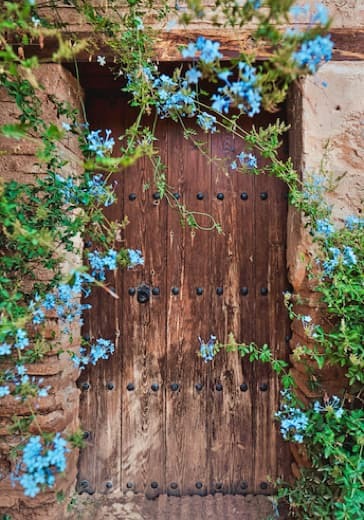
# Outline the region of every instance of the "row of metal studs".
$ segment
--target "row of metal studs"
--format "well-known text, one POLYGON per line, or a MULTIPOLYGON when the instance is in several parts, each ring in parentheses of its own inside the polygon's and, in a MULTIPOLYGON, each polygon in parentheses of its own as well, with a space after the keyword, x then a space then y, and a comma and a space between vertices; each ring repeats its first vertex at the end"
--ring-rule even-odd
MULTIPOLYGON (((86 491, 89 487, 89 481, 85 480, 81 480, 79 484, 80 488, 86 491)), ((248 484, 245 480, 240 483, 240 487, 243 491, 248 488, 248 484)), ((214 486, 216 490, 223 490, 223 483, 217 482, 214 486)), ((201 481, 197 481, 195 484, 196 489, 203 489, 204 485, 201 481)), ((178 482, 171 482, 169 487, 174 490, 178 489, 178 482)), ((159 488, 158 482, 152 481, 149 486, 153 489, 159 488)), ((260 483, 260 488, 264 490, 268 488, 268 483, 264 481, 260 483)), ((133 482, 129 481, 126 485, 126 489, 133 489, 135 486, 133 482)), ((112 481, 105 482, 105 487, 108 489, 112 489, 113 485, 112 481)))
MULTIPOLYGON (((170 388, 173 392, 180 390, 180 385, 177 383, 170 383, 170 388)), ((135 384, 130 382, 126 385, 126 389, 130 392, 135 390, 135 384)), ((263 392, 268 390, 268 383, 261 383, 258 388, 263 392)), ((90 389, 90 384, 87 382, 83 382, 81 385, 81 389, 86 391, 90 389)), ((157 392, 160 388, 159 383, 154 383, 150 386, 152 391, 157 392)), ((242 383, 239 388, 242 392, 246 392, 248 389, 247 383, 242 383)), ((195 389, 198 391, 202 391, 204 384, 200 383, 195 384, 195 389)), ((114 389, 114 385, 111 381, 106 384, 106 388, 110 391, 114 389)), ((217 391, 222 391, 224 386, 220 383, 218 383, 214 386, 217 391)))
MULTIPOLYGON (((130 201, 134 202, 137 198, 137 194, 135 193, 130 193, 128 197, 130 201)), ((247 192, 242 192, 239 197, 243 200, 248 200, 249 197, 247 192)), ((205 196, 203 192, 198 192, 195 197, 199 200, 203 200, 205 196)), ((267 200, 268 198, 268 193, 266 192, 261 192, 260 195, 261 200, 267 200)), ((224 200, 225 196, 222 192, 216 194, 216 198, 219 200, 224 200)), ((158 200, 162 197, 161 196, 159 192, 156 192, 152 195, 154 200, 158 200)), ((173 197, 178 200, 181 196, 177 193, 173 193, 173 197)))
MULTIPOLYGON (((160 296, 160 287, 153 287, 151 292, 155 296, 160 296)), ((246 296, 249 292, 248 287, 242 287, 240 290, 240 295, 246 296)), ((135 296, 137 289, 134 287, 130 287, 128 290, 129 296, 135 296)), ((179 295, 179 287, 171 287, 171 291, 173 295, 179 295)), ((201 287, 196 287, 196 294, 200 297, 203 293, 204 289, 201 287)), ((222 295, 224 291, 223 287, 216 287, 216 294, 220 296, 222 295)), ((262 287, 260 290, 260 294, 264 296, 268 294, 268 288, 262 287)))

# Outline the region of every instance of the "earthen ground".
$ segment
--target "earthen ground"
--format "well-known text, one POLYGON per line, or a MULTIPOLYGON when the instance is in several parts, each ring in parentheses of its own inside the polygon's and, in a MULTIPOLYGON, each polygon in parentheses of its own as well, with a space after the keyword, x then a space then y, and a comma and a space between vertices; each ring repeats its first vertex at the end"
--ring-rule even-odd
MULTIPOLYGON (((173 497, 163 495, 154 500, 148 500, 143 496, 130 493, 125 496, 120 494, 107 495, 79 496, 72 510, 66 517, 70 520, 206 520, 265 520, 278 518, 274 513, 273 503, 271 497, 247 495, 247 496, 217 494, 204 497, 197 496, 173 497)), ((288 517, 281 514, 279 518, 283 519, 288 517)))

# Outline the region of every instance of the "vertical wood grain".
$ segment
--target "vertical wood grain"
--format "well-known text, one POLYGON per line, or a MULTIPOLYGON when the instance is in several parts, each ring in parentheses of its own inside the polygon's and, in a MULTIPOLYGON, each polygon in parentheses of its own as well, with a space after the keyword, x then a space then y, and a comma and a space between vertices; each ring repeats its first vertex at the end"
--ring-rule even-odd
MULTIPOLYGON (((103 493, 120 486, 120 446, 119 441, 121 434, 120 395, 121 373, 120 308, 120 301, 111 297, 101 288, 96 287, 85 303, 91 303, 92 309, 85 313, 85 323, 82 334, 92 342, 101 337, 112 340, 115 344, 115 352, 109 361, 100 360, 97 365, 88 367, 81 374, 79 382, 81 389, 80 413, 81 421, 81 426, 88 436, 85 440, 86 446, 81 453, 79 468, 79 481, 84 480, 89 481, 90 489, 103 493), (105 487, 107 482, 112 484, 112 488, 105 487), (83 383, 87 383, 89 388, 85 389, 83 383)), ((117 135, 120 129, 117 121, 114 116, 115 98, 107 97, 103 95, 96 95, 88 99, 88 113, 91 129, 100 129, 105 130, 105 125, 112 130, 113 135, 117 135)), ((118 197, 121 202, 120 206, 111 206, 105 210, 107 217, 111 220, 119 220, 119 216, 122 212, 123 184, 119 179, 119 174, 114 174, 114 180, 119 182, 113 183, 118 197)), ((116 271, 107 274, 106 285, 118 293, 118 277, 116 271)), ((84 252, 92 251, 99 248, 97 244, 93 244, 91 240, 84 252)))
MULTIPOLYGON (((273 415, 278 405, 279 391, 277 379, 267 366, 239 359, 238 354, 220 353, 212 363, 206 363, 196 355, 199 348, 198 335, 207 341, 211 333, 224 343, 231 331, 239 342, 269 343, 278 354, 285 356, 288 321, 282 295, 287 286, 285 260, 287 202, 283 184, 267 176, 256 177, 230 170, 230 162, 243 150, 243 144, 224 131, 208 137, 198 129, 195 139, 206 143, 207 151, 222 159, 210 162, 192 141, 184 139, 180 125, 164 119, 157 124, 158 147, 168 170, 168 182, 179 201, 190 209, 211 214, 223 225, 223 234, 182 227, 172 199, 158 201, 153 198, 154 189, 144 189, 154 175, 148 158, 141 159, 126 170, 114 175, 119 202, 107 209, 107 216, 120 221, 127 215, 129 222, 123 237, 128 248, 141 249, 146 261, 143 266, 109 275, 108 282, 120 296, 120 302, 112 299, 101 289, 96 289, 90 299, 93 306, 84 328, 90 336, 114 339, 114 330, 120 330, 119 346, 114 356, 81 374, 80 383, 89 382, 90 388, 81 392, 81 424, 91 435, 80 457, 80 479, 89 480, 91 488, 106 493, 105 482, 112 481, 114 488, 145 493, 150 499, 161 493, 175 495, 216 493, 270 493, 272 488, 263 489, 260 484, 285 472, 288 463, 287 451, 278 437, 273 415), (160 295, 151 295, 148 303, 141 305, 128 289, 136 289, 143 283, 160 290, 160 295), (215 293, 218 287, 224 288, 222 296, 215 293), (260 294, 263 287, 268 287, 268 295, 260 294), (198 287, 203 289, 203 295, 195 294, 198 287), (196 198, 198 192, 203 193, 203 201, 196 198), (128 198, 131 193, 137 194, 135 201, 128 198), (224 193, 224 200, 217 199, 218 193, 224 193), (267 384, 267 391, 261 391, 261 384, 267 384), (260 198, 267 191, 267 200, 260 198)), ((89 98, 89 115, 92 128, 111 128, 116 136, 135 120, 136 113, 121 96, 107 96, 103 93, 89 98)), ((248 129, 253 121, 246 119, 241 122, 248 129)), ((270 119, 263 115, 257 123, 264 124, 270 119)), ((197 217, 202 224, 208 224, 206 217, 197 217)))
MULTIPOLYGON (((125 231, 125 236, 128 247, 142 250, 145 261, 144 265, 127 271, 124 275, 123 356, 122 385, 122 405, 123 427, 121 443, 122 457, 123 489, 130 489, 131 483, 133 491, 144 492, 151 497, 165 491, 164 406, 165 339, 166 317, 165 312, 166 290, 166 239, 165 235, 166 223, 166 203, 152 197, 156 190, 151 183, 153 179, 153 168, 149 158, 141 158, 125 172, 124 190, 125 194, 125 212, 130 222, 125 231), (137 294, 131 297, 128 292, 131 287, 137 290, 141 284, 146 284, 150 289, 150 300, 146 303, 138 303, 137 294), (134 202, 128 198, 131 193, 137 194, 134 202), (159 390, 152 391, 152 384, 158 384, 159 390), (153 289, 159 289, 159 295, 152 294, 153 289), (135 386, 133 390, 126 389, 131 384, 135 386), (150 183, 150 189, 144 189, 150 183)), ((165 125, 157 134, 162 152, 166 147, 167 135, 165 125)), ((130 124, 133 116, 130 111, 128 118, 130 124)))
MULTIPOLYGON (((199 334, 206 339, 211 330, 210 313, 211 284, 209 278, 209 270, 205 267, 210 263, 211 257, 210 245, 211 236, 209 232, 181 226, 178 214, 171 207, 168 211, 168 273, 169 291, 173 287, 178 287, 180 291, 177 297, 170 293, 168 298, 167 345, 166 417, 167 459, 167 483, 175 482, 179 485, 175 493, 169 488, 170 494, 205 494, 208 486, 206 469, 207 459, 206 406, 208 396, 208 368, 197 354, 199 347, 198 338, 199 334), (172 391, 170 385, 174 383, 179 385, 178 391, 172 391), (203 294, 199 296, 195 293, 198 287, 203 288, 203 294), (196 390, 195 384, 203 384, 201 391, 196 390), (196 482, 202 482, 203 488, 196 488, 196 482)), ((184 139, 180 128, 175 123, 169 122, 168 153, 169 181, 181 197, 180 201, 190 209, 200 212, 210 212, 210 196, 211 176, 209 164, 192 142, 184 139), (203 200, 198 200, 195 195, 200 192, 204 194, 203 200)), ((197 217, 201 224, 207 225, 207 218, 197 217)), ((205 140, 202 133, 198 131, 197 140, 205 140)))
MULTIPOLYGON (((211 306, 216 334, 220 342, 227 343, 229 333, 233 334, 237 341, 241 341, 240 278, 240 268, 249 270, 251 263, 243 252, 250 249, 251 235, 243 233, 245 229, 249 230, 251 215, 247 215, 247 220, 243 226, 239 219, 241 203, 239 189, 242 174, 230 168, 230 164, 241 150, 242 143, 226 132, 212 135, 212 155, 223 158, 223 162, 212 162, 212 213, 223 225, 223 233, 212 237, 212 249, 211 281, 213 288, 211 306), (216 294, 220 288, 224 289, 222 295, 216 294), (218 199, 218 194, 223 194, 223 200, 218 199), (244 257, 247 264, 242 264, 244 257)), ((250 450, 252 441, 252 433, 249 427, 251 420, 251 406, 249 395, 241 392, 240 387, 247 375, 243 373, 241 360, 238 353, 221 352, 214 362, 212 393, 210 403, 210 421, 209 430, 211 443, 210 466, 210 492, 221 491, 225 493, 242 492, 241 484, 242 480, 251 482, 251 456, 247 456, 250 450)))

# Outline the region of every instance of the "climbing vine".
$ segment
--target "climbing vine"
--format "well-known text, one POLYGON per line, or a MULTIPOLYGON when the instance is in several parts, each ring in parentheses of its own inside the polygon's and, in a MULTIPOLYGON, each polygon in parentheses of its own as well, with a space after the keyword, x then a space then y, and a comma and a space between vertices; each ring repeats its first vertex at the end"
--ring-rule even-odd
MULTIPOLYGON (((20 484, 30 498, 54 484, 57 474, 66 471, 66 455, 73 447, 82 445, 82 431, 68 435, 44 433, 40 427, 37 435, 31 434, 28 427, 37 422, 36 403, 53 391, 43 380, 28 375, 29 365, 45 358, 50 351, 62 356, 66 352, 79 369, 111 356, 116 346, 109 337, 73 346, 73 334, 90 307, 80 299, 98 285, 113 298, 119 297, 107 284, 107 272, 143 264, 142 251, 129 249, 119 238, 126 222, 109 222, 103 210, 117 199, 109 177, 145 155, 152 163, 154 174, 149 183, 180 213, 182 225, 203 228, 199 216, 173 197, 173 187, 168 185, 168 175, 155 146, 154 128, 158 118, 169 118, 182 126, 185 138, 193 140, 202 153, 207 153, 188 124, 193 119, 206 134, 226 128, 246 144, 230 165, 231 171, 260 175, 259 155, 265 159, 264 171, 288 183, 290 202, 303 216, 317 248, 317 260, 308 270, 329 316, 327 328, 313 322, 312 316, 302 316, 295 311, 300 295, 284 294, 290 317, 301 321, 310 344, 297 347, 292 355, 310 365, 311 377, 317 381, 320 370, 329 365, 341 366, 346 374, 341 396, 328 396, 307 405, 298 401, 287 363, 274 357, 268 345, 241 344, 231 336, 228 345, 221 345, 213 335, 207 343, 200 339, 200 356, 211 362, 221 348, 236 351, 253 361, 269 362, 282 380, 282 404, 276 415, 284 439, 304 445, 309 463, 293 484, 279 483, 278 496, 289 501, 292 513, 300 518, 360 518, 364 503, 362 454, 364 434, 361 391, 363 380, 363 313, 360 303, 363 298, 363 220, 357 215, 349 215, 339 228, 331 220, 331 209, 325 201, 325 179, 320 172, 304 183, 290 161, 279 160, 280 138, 288 128, 281 122, 247 132, 239 126, 239 116, 253 117, 262 110, 274 111, 286 96, 290 85, 300 77, 315 73, 322 62, 330 61, 333 44, 327 32, 330 22, 325 6, 296 6, 292 0, 216 0, 214 10, 206 12, 202 1, 157 3, 145 0, 107 1, 101 8, 86 0, 46 1, 42 0, 4 1, 0 7, 0 87, 19 109, 16 119, 1 125, 2 137, 33 145, 37 164, 43 173, 28 184, 0 178, 0 398, 29 404, 27 418, 14 417, 10 430, 17 440, 12 449, 14 481, 20 484), (108 128, 90 129, 84 107, 79 110, 46 93, 36 71, 43 60, 30 50, 36 45, 48 52, 47 62, 77 61, 78 53, 85 53, 101 67, 110 67, 115 76, 125 78, 124 88, 136 113, 134 122, 123 136, 113 136, 108 128), (220 42, 201 36, 178 49, 184 64, 165 74, 153 58, 157 35, 206 17, 217 28, 250 28, 251 49, 225 62, 220 42), (61 154, 61 144, 69 138, 77 139, 83 158, 76 171, 64 176, 66 161, 61 154), (60 16, 63 5, 76 9, 90 29, 83 39, 74 34, 60 16), (65 274, 63 267, 65 253, 83 257, 84 263, 65 274), (47 336, 49 317, 56 317, 61 325, 62 339, 47 336), (42 102, 52 103, 57 117, 51 123, 44 116, 42 102), (82 248, 78 237, 85 237, 93 247, 82 248), (144 115, 153 115, 153 122, 146 125, 144 115), (262 51, 268 57, 263 61, 257 60, 262 51), (42 269, 47 274, 39 279, 36 273, 42 269), (69 348, 65 348, 64 338, 69 338, 69 348)), ((221 225, 211 214, 209 229, 221 232, 221 225)))

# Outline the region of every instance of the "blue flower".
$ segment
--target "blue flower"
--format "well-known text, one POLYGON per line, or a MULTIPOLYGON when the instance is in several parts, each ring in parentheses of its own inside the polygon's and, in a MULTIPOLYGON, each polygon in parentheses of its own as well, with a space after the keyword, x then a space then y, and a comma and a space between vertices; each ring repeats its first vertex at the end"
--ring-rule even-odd
POLYGON ((198 49, 194 43, 189 43, 186 47, 182 49, 181 53, 184 58, 194 58, 196 55, 198 49))
POLYGON ((95 365, 99 359, 108 359, 110 355, 114 353, 115 348, 114 343, 109 340, 104 339, 100 338, 96 340, 96 344, 91 346, 89 358, 91 363, 95 365))
POLYGON ((37 325, 43 323, 45 319, 45 315, 42 309, 38 308, 33 313, 33 315, 32 322, 37 325))
POLYGON ((202 45, 201 48, 200 60, 205 63, 212 63, 217 60, 221 58, 222 58, 222 54, 219 52, 220 44, 219 42, 215 42, 206 39, 202 45))
POLYGON ((324 271, 327 276, 331 276, 338 265, 339 263, 341 253, 339 249, 335 247, 330 247, 329 250, 331 257, 332 258, 329 258, 323 262, 323 267, 324 271))
POLYGON ((202 51, 206 43, 206 38, 202 36, 199 36, 196 41, 196 48, 198 51, 202 51))
POLYGON ((225 71, 222 71, 217 74, 218 78, 224 81, 224 82, 229 84, 229 82, 228 77, 232 75, 232 71, 228 70, 223 70, 225 71))
POLYGON ((8 343, 4 343, 0 345, 0 356, 9 355, 11 354, 11 349, 12 349, 11 345, 7 344, 8 343))
POLYGON ((303 435, 308 425, 309 421, 307 417, 303 411, 297 408, 289 407, 287 405, 283 405, 283 408, 275 415, 279 418, 281 423, 280 428, 282 435, 285 440, 289 440, 291 438, 296 442, 300 443, 303 442, 303 435))
POLYGON ((256 157, 252 154, 251 153, 247 154, 246 153, 242 151, 241 153, 236 156, 242 166, 253 168, 257 168, 257 161, 256 157))
POLYGON ((0 398, 4 397, 5 396, 10 394, 10 390, 8 386, 6 385, 4 386, 0 386, 0 398))
POLYGON ((254 9, 259 9, 261 6, 261 0, 247 0, 247 2, 245 3, 250 4, 250 6, 254 9))
POLYGON ((65 131, 69 131, 71 130, 71 126, 70 124, 66 122, 62 122, 62 126, 65 131))
POLYGON ((211 100, 213 101, 212 106, 211 104, 212 109, 218 112, 227 114, 229 110, 230 103, 231 103, 230 99, 224 96, 214 94, 214 95, 211 96, 211 100))
POLYGON ((99 280, 105 280, 105 269, 113 270, 117 268, 117 252, 111 248, 107 253, 103 255, 96 250, 88 254, 88 259, 90 263, 92 270, 92 276, 99 280))
POLYGON ((310 6, 306 4, 307 5, 302 6, 298 5, 294 5, 290 8, 289 12, 292 17, 296 19, 297 19, 301 16, 304 16, 308 14, 310 9, 310 6))
POLYGON ((18 480, 24 489, 25 496, 33 497, 37 495, 44 486, 52 487, 55 482, 55 473, 65 471, 66 467, 66 453, 69 452, 66 441, 57 433, 52 441, 45 441, 43 445, 40 436, 32 436, 24 446, 22 459, 18 467, 18 473, 21 472, 21 475, 15 475, 14 480, 18 480))
POLYGON ((94 344, 90 346, 90 350, 88 354, 86 348, 82 347, 80 349, 80 354, 78 357, 75 353, 72 357, 74 364, 82 370, 90 363, 94 365, 101 359, 108 359, 110 355, 114 353, 115 348, 114 343, 110 340, 98 338, 94 344))
POLYGON ((16 333, 16 336, 15 347, 21 349, 21 350, 28 346, 29 344, 29 339, 28 339, 26 331, 22 329, 18 329, 16 333))
POLYGON ((197 69, 194 67, 188 70, 185 75, 186 77, 187 82, 190 84, 198 84, 199 79, 202 77, 202 73, 197 69))
POLYGON ((293 406, 292 405, 294 401, 291 393, 287 390, 281 391, 282 401, 280 405, 280 410, 275 415, 281 422, 280 428, 282 435, 285 440, 292 440, 295 442, 299 443, 303 442, 305 432, 309 423, 308 417, 306 415, 302 410, 293 406))
POLYGON ((47 397, 48 395, 48 388, 44 387, 45 388, 40 388, 38 391, 38 397, 47 397))
POLYGON ((97 55, 97 63, 101 66, 105 66, 106 62, 106 60, 105 56, 103 56, 99 55, 98 57, 97 55))
POLYGON ((140 250, 128 249, 129 260, 129 264, 128 268, 130 269, 138 265, 144 265, 144 259, 140 250))
POLYGON ((364 219, 353 215, 349 216, 348 216, 345 221, 345 226, 350 230, 354 230, 352 229, 364 227, 364 219))
POLYGON ((114 193, 109 189, 111 189, 104 180, 102 174, 95 174, 91 179, 86 182, 86 193, 90 195, 94 198, 96 202, 101 203, 106 207, 108 207, 115 202, 116 198, 114 193))
MULTIPOLYGON (((256 69, 245 62, 242 61, 238 63, 238 79, 232 83, 227 81, 228 70, 218 74, 221 79, 225 80, 226 84, 217 89, 219 94, 223 95, 224 99, 228 99, 232 105, 237 106, 238 109, 246 113, 251 117, 252 116, 260 111, 261 99, 260 89, 257 85, 257 80, 256 69)), ((222 113, 222 110, 217 109, 222 113)), ((211 99, 215 99, 213 96, 211 99)))
POLYGON ((117 253, 115 250, 111 249, 110 249, 104 257, 103 262, 104 262, 104 266, 108 268, 110 270, 115 270, 117 267, 117 253))
POLYGON ((350 246, 344 246, 343 251, 343 264, 346 265, 351 266, 356 264, 357 263, 357 259, 355 254, 353 250, 350 246))
POLYGON ((111 130, 106 130, 105 133, 106 134, 104 138, 100 135, 101 129, 96 131, 91 131, 86 137, 88 144, 88 150, 93 152, 99 157, 104 157, 105 152, 111 152, 115 143, 114 139, 111 137, 111 130))
POLYGON ((216 336, 212 335, 210 335, 210 339, 206 344, 200 337, 198 338, 200 343, 200 355, 204 360, 205 362, 212 361, 214 358, 216 352, 215 351, 216 336))
POLYGON ((318 4, 316 7, 316 10, 311 17, 311 23, 318 23, 322 25, 328 24, 327 23, 329 19, 329 13, 327 7, 322 4, 318 4))
POLYGON ((319 234, 323 235, 328 238, 329 237, 335 232, 333 225, 326 219, 318 219, 316 223, 316 230, 319 234))
POLYGON ((322 405, 319 401, 315 401, 314 406, 313 404, 313 409, 315 413, 330 413, 334 415, 337 420, 340 420, 344 413, 344 409, 342 408, 340 399, 336 396, 332 396, 331 398, 325 398, 322 405))
POLYGON ((332 56, 333 43, 330 38, 330 34, 326 36, 318 36, 311 40, 303 42, 299 51, 295 52, 292 56, 298 67, 303 68, 307 67, 311 73, 315 73, 322 60, 326 62, 330 60, 332 56))
POLYGON ((216 132, 216 117, 205 112, 201 112, 203 113, 198 114, 196 120, 199 125, 205 132, 209 132, 212 133, 216 132))
POLYGON ((16 365, 17 372, 19 376, 24 376, 27 372, 27 370, 25 366, 23 365, 16 365))

